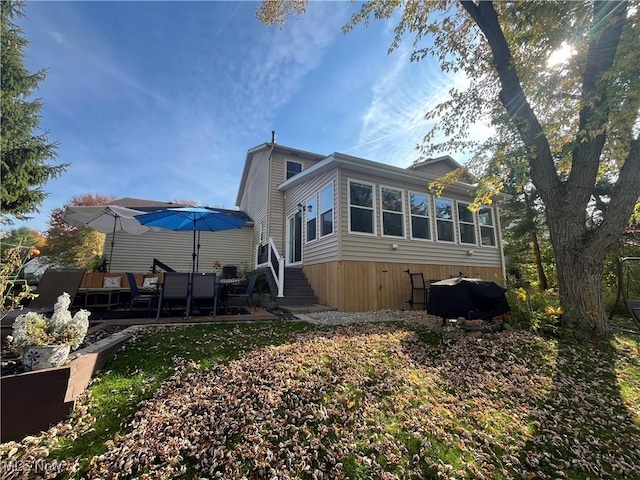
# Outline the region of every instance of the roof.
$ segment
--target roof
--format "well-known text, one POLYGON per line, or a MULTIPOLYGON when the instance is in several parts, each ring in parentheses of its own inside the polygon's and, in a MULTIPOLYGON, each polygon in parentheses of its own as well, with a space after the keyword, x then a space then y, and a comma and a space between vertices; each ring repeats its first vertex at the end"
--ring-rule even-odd
MULTIPOLYGON (((152 200, 127 197, 123 197, 123 198, 115 200, 112 204, 147 212, 151 212, 173 208, 185 207, 186 205, 177 203, 156 201, 152 200)), ((252 220, 246 213, 239 210, 210 207, 205 206, 204 208, 220 212, 235 218, 239 218, 244 220, 247 222, 252 222, 252 220)))
MULTIPOLYGON (((417 162, 406 168, 408 169, 428 172, 434 165, 440 163, 445 165, 448 170, 452 171, 462 167, 463 166, 450 156, 448 155, 435 158, 429 158, 421 162, 417 162)), ((460 178, 464 180, 465 183, 471 183, 474 181, 472 176, 468 173, 464 172, 460 178)))
MULTIPOLYGON (((321 161, 280 184, 278 188, 281 190, 286 190, 320 174, 339 166, 351 168, 366 173, 388 179, 392 178, 401 181, 413 183, 427 183, 433 181, 439 177, 437 175, 429 174, 419 169, 415 170, 397 167, 336 152, 321 161)), ((468 194, 473 185, 458 181, 448 186, 446 190, 464 194, 468 194)))
POLYGON ((171 202, 165 202, 129 197, 123 197, 112 202, 112 204, 143 211, 153 211, 165 208, 173 208, 186 206, 182 204, 171 202))
POLYGON ((236 205, 239 205, 241 202, 254 154, 263 150, 270 149, 272 155, 274 152, 301 158, 307 158, 315 161, 319 161, 327 157, 323 154, 319 154, 289 147, 275 143, 264 143, 248 150, 245 160, 243 171, 236 199, 236 205))

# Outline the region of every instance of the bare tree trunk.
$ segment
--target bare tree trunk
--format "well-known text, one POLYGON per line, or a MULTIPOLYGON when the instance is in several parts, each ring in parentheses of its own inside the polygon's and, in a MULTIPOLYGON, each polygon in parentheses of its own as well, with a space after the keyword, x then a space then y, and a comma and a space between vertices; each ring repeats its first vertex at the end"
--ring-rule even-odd
POLYGON ((585 255, 565 255, 557 257, 558 278, 560 295, 564 311, 563 319, 570 323, 576 334, 586 340, 596 337, 608 336, 611 332, 606 313, 602 286, 603 266, 603 260, 585 255))
POLYGON ((536 229, 531 232, 532 244, 535 260, 537 273, 539 281, 540 289, 543 291, 548 289, 548 281, 543 267, 540 246, 536 229))

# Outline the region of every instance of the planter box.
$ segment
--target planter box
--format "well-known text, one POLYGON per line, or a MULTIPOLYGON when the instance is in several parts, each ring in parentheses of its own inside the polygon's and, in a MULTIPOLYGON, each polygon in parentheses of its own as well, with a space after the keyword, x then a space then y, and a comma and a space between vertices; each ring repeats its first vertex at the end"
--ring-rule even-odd
POLYGON ((126 329, 70 355, 72 359, 69 365, 39 370, 0 378, 0 402, 1 442, 20 440, 26 436, 35 434, 65 419, 70 413, 76 400, 86 389, 93 375, 104 366, 105 362, 126 342, 133 329, 126 329))

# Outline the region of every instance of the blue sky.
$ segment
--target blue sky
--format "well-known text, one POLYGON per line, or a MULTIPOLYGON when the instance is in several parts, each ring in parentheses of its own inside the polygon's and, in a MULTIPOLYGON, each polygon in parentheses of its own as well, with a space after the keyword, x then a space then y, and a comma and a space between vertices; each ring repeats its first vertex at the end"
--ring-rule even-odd
POLYGON ((31 43, 26 52, 28 69, 48 68, 48 74, 36 95, 45 102, 40 126, 49 132, 50 140, 59 142, 58 161, 72 164, 61 177, 45 185, 49 196, 32 221, 15 223, 44 231, 50 209, 66 204, 75 194, 94 193, 161 200, 188 199, 204 205, 233 209, 246 151, 271 139, 271 131, 276 130, 278 144, 329 155, 337 151, 405 168, 418 157, 415 148, 429 127, 422 115, 445 96, 455 79, 444 77, 434 61, 409 62, 412 39, 406 39, 401 48, 388 56, 394 23, 375 21, 367 28, 361 24, 346 36, 340 30, 357 7, 349 2, 312 2, 306 15, 291 20, 285 28, 262 26, 255 17, 255 2, 27 2, 26 17, 18 22, 31 43))

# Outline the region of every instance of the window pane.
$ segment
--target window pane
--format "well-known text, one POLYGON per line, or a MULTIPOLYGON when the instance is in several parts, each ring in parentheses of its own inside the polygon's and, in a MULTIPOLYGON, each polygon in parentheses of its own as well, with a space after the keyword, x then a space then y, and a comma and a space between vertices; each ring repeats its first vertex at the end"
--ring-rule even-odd
POLYGON ((312 241, 316 239, 316 231, 317 227, 316 226, 317 224, 315 218, 312 220, 307 221, 306 225, 307 229, 307 242, 312 241))
POLYGON ((483 246, 495 246, 496 244, 494 228, 492 227, 481 227, 481 238, 483 246))
POLYGON ((429 220, 426 218, 413 216, 411 220, 412 220, 412 236, 415 238, 430 239, 430 231, 429 220))
POLYGON ((403 229, 403 215, 394 213, 383 212, 383 235, 404 236, 403 229))
POLYGON ((315 219, 317 215, 317 198, 314 196, 309 199, 306 203, 307 203, 306 208, 306 212, 307 220, 315 219))
POLYGON ((461 222, 473 223, 473 214, 468 208, 468 204, 466 204, 458 203, 458 217, 461 222))
POLYGON ((333 208, 333 186, 332 184, 327 187, 321 191, 321 196, 320 200, 321 204, 321 213, 327 210, 333 208))
POLYGON ((353 205, 369 207, 373 207, 373 187, 370 185, 365 185, 357 183, 350 183, 350 204, 353 205))
POLYGON ((320 215, 322 216, 320 217, 321 225, 321 236, 324 236, 333 233, 333 212, 334 211, 330 210, 320 215))
POLYGON ((491 226, 493 226, 492 214, 492 210, 490 208, 486 207, 482 207, 479 211, 479 219, 480 225, 491 226))
POLYGON ((299 163, 290 161, 287 161, 286 166, 286 178, 288 179, 292 177, 301 172, 303 166, 299 163))
POLYGON ((460 225, 460 229, 461 243, 474 244, 476 243, 475 238, 475 233, 474 226, 469 224, 465 224, 461 223, 460 225))
POLYGON ((373 233, 373 210, 359 208, 355 207, 351 207, 350 211, 351 225, 351 231, 358 232, 369 233, 373 233))
POLYGON ((452 210, 451 201, 442 199, 436 199, 435 203, 436 215, 437 218, 448 219, 452 219, 452 210))
POLYGON ((424 216, 428 216, 428 199, 426 195, 423 195, 411 193, 410 195, 411 207, 411 213, 424 216))
POLYGON ((437 221, 437 232, 439 241, 447 241, 454 242, 454 236, 453 223, 445 221, 437 221))
POLYGON ((402 212, 402 192, 398 190, 383 188, 382 187, 381 192, 382 199, 381 200, 383 210, 389 210, 393 211, 402 212))

